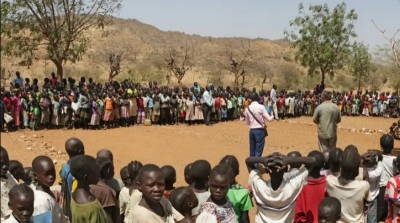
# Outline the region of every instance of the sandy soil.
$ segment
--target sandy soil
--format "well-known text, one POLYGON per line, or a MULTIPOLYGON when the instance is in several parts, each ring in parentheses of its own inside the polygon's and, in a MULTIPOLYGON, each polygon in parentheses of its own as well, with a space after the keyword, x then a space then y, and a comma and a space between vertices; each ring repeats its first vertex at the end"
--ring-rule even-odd
MULTIPOLYGON (((234 122, 222 123, 211 126, 165 126, 137 127, 92 131, 72 130, 68 131, 58 130, 40 131, 36 132, 26 131, 11 133, 1 133, 1 145, 7 149, 11 159, 17 159, 22 162, 24 166, 31 166, 32 159, 38 155, 48 155, 56 161, 58 167, 67 160, 64 150, 64 142, 71 137, 78 137, 84 142, 86 153, 93 156, 100 148, 107 148, 113 151, 117 177, 119 177, 119 170, 133 160, 138 160, 144 163, 154 163, 161 166, 167 164, 173 165, 177 172, 177 186, 184 185, 183 170, 185 165, 198 159, 206 159, 213 165, 217 164, 222 157, 228 154, 233 154, 238 158, 241 164, 240 169, 241 173, 237 180, 243 184, 247 183, 247 171, 244 164, 245 158, 249 155, 248 142, 248 129, 243 122, 235 121, 234 122)), ((312 150, 318 149, 317 142, 317 130, 310 117, 304 117, 296 119, 290 119, 286 122, 269 122, 269 134, 264 151, 265 155, 277 151, 284 153, 296 150, 305 155, 312 150)), ((344 130, 338 130, 338 145, 341 149, 350 144, 356 145, 361 153, 369 149, 379 149, 379 134, 370 134, 349 132, 344 130)), ((392 123, 397 120, 392 119, 353 117, 343 117, 341 127, 358 129, 365 128, 377 131, 381 130, 386 132, 392 123)), ((400 149, 400 141, 395 141, 395 147, 400 149)), ((251 216, 256 212, 253 208, 251 216)))

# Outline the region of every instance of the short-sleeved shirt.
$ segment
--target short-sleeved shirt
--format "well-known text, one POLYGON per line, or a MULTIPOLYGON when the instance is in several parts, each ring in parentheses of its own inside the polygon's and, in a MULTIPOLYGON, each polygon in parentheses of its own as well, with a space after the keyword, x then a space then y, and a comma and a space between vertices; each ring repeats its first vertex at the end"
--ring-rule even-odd
POLYGON ((232 204, 235 212, 236 218, 240 223, 242 213, 249 210, 254 207, 253 206, 252 199, 251 199, 249 190, 245 188, 242 185, 238 184, 234 184, 228 191, 227 196, 232 204))
POLYGON ((130 194, 129 193, 129 188, 125 187, 123 187, 120 192, 118 198, 119 203, 120 215, 125 214, 123 215, 127 216, 127 209, 129 205, 130 194))
POLYGON ((197 197, 199 202, 197 207, 193 208, 192 211, 192 216, 198 215, 200 213, 200 209, 203 204, 208 200, 211 194, 209 191, 204 191, 206 192, 198 193, 195 192, 196 197, 197 197))
POLYGON ((18 183, 10 173, 11 172, 7 172, 6 174, 6 178, 0 178, 1 184, 1 221, 4 221, 6 217, 12 214, 12 210, 8 207, 9 198, 8 194, 12 187, 18 184, 18 183))
POLYGON ((14 83, 18 83, 20 87, 21 87, 25 86, 23 84, 24 79, 21 77, 15 77, 12 82, 14 83))
POLYGON ((85 204, 79 204, 75 202, 73 198, 71 200, 71 209, 72 217, 71 222, 76 223, 109 223, 107 215, 105 211, 98 200, 96 199, 95 201, 85 204))
POLYGON ((97 199, 100 202, 103 207, 110 207, 117 206, 116 192, 110 187, 101 181, 100 181, 95 185, 90 185, 90 191, 97 199))
POLYGON ((270 180, 264 180, 258 170, 251 170, 249 177, 249 185, 251 186, 258 211, 256 212, 255 223, 262 223, 267 222, 282 223, 293 222, 295 214, 295 206, 296 200, 305 185, 306 185, 308 176, 308 170, 304 167, 299 170, 299 172, 290 178, 284 178, 277 191, 272 188, 270 180))
POLYGON ((396 158, 396 156, 388 155, 383 155, 383 158, 381 162, 382 164, 382 172, 381 174, 379 186, 382 187, 386 187, 387 183, 390 178, 394 176, 395 172, 395 168, 396 169, 393 162, 396 158))
POLYGON ((340 111, 337 105, 336 105, 330 101, 325 101, 316 108, 313 117, 313 119, 318 121, 318 136, 323 139, 328 139, 337 137, 337 124, 341 117, 340 111))
POLYGON ((400 221, 400 208, 397 207, 393 205, 393 202, 397 202, 400 201, 399 193, 400 187, 400 175, 392 177, 388 181, 384 197, 388 201, 389 205, 389 211, 388 216, 386 222, 389 223, 395 223, 399 221, 400 221))
POLYGON ((364 213, 364 202, 371 202, 372 200, 369 183, 365 181, 354 180, 347 184, 343 185, 339 183, 339 178, 331 175, 329 175, 326 180, 327 188, 327 192, 329 196, 337 198, 341 203, 342 206, 341 211, 342 215, 340 220, 337 222, 342 223, 350 222, 355 223, 364 223, 365 218, 364 213))

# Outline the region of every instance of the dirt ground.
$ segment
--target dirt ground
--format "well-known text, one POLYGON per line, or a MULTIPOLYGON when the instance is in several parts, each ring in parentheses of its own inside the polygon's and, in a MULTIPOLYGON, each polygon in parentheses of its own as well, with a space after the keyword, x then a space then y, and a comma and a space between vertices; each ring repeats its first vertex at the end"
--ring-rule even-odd
MULTIPOLYGON (((16 159, 22 162, 24 166, 31 166, 31 161, 35 156, 44 154, 52 157, 58 167, 68 159, 64 151, 64 142, 71 137, 81 138, 85 145, 86 154, 94 156, 99 149, 106 148, 113 151, 117 178, 119 175, 119 170, 133 160, 138 160, 144 163, 154 163, 161 166, 168 164, 174 166, 177 172, 177 187, 185 184, 183 176, 183 168, 189 163, 199 159, 206 159, 213 165, 217 164, 222 157, 229 154, 235 155, 240 162, 240 174, 237 180, 246 186, 248 176, 244 161, 249 154, 248 129, 244 122, 234 121, 235 122, 220 123, 209 127, 205 126, 193 126, 189 127, 182 125, 120 128, 111 130, 88 131, 76 130, 65 131, 61 130, 34 131, 23 131, 11 133, 1 133, 1 145, 8 150, 10 159, 16 159)), ((309 116, 285 121, 274 122, 268 123, 269 133, 264 151, 264 155, 277 151, 285 154, 296 149, 304 155, 313 150, 318 149, 317 142, 317 129, 309 116)), ((372 133, 368 134, 343 130, 338 130, 338 147, 343 148, 350 144, 357 146, 361 154, 370 149, 379 149, 379 134, 372 133)), ((387 132, 391 124, 397 120, 392 119, 353 117, 343 117, 340 126, 344 128, 352 128, 358 130, 364 128, 372 130, 387 132)), ((400 149, 400 141, 395 141, 395 147, 400 149)), ((251 216, 256 212, 253 208, 251 216)))

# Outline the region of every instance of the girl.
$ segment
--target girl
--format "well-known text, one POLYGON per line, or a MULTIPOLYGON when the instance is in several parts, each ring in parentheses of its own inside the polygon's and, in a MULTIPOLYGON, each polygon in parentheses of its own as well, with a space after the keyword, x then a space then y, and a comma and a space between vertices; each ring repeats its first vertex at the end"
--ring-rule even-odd
POLYGON ((41 114, 38 101, 37 102, 36 98, 31 98, 30 107, 31 125, 31 129, 35 131, 36 130, 37 130, 39 125, 39 121, 41 118, 41 114))
POLYGON ((186 99, 186 105, 187 109, 186 112, 186 116, 185 120, 186 120, 188 126, 190 126, 195 119, 195 107, 192 95, 189 95, 186 99))
MULTIPOLYGON (((125 187, 123 187, 119 195, 119 199, 120 217, 121 223, 125 218, 127 216, 128 216, 130 197, 137 189, 137 179, 138 173, 141 167, 143 166, 141 162, 135 160, 135 161, 130 162, 126 168, 127 177, 126 180, 125 187)), ((121 178, 123 178, 122 175, 121 173, 121 178)))
POLYGON ((221 121, 223 121, 223 122, 227 120, 228 116, 227 100, 226 99, 223 95, 220 99, 221 109, 221 121))
POLYGON ((85 155, 80 155, 73 157, 70 161, 70 172, 77 182, 77 188, 73 191, 71 199, 71 222, 76 223, 85 223, 89 222, 104 223, 108 223, 110 218, 107 215, 100 203, 96 198, 90 191, 89 186, 97 184, 99 180, 99 169, 97 165, 96 161, 93 157, 85 155))
POLYGON ((233 107, 231 99, 231 98, 230 94, 229 96, 225 98, 225 99, 227 103, 227 120, 229 121, 233 120, 233 107))
POLYGON ((53 100, 53 110, 52 125, 56 128, 58 128, 60 125, 61 107, 60 106, 59 97, 58 95, 54 95, 53 100))
POLYGON ((1 218, 0 220, 3 221, 9 217, 11 215, 12 211, 8 205, 9 200, 8 193, 10 192, 11 188, 18 184, 18 183, 11 174, 8 170, 10 165, 9 157, 7 152, 5 148, 1 147, 0 156, 0 171, 1 193, 1 218))
POLYGON ((114 222, 118 222, 119 215, 119 211, 117 205, 117 195, 115 191, 104 182, 108 181, 113 179, 114 173, 114 166, 112 160, 104 157, 96 157, 97 166, 99 167, 99 175, 100 179, 97 183, 90 186, 90 191, 99 201, 108 215, 114 222))
POLYGON ((89 121, 91 118, 90 101, 85 89, 81 89, 78 101, 78 104, 80 104, 80 116, 79 114, 80 119, 80 123, 83 130, 88 130, 88 127, 89 121))
POLYGON ((2 222, 7 223, 33 223, 32 216, 34 209, 34 193, 32 189, 28 186, 24 184, 20 184, 12 187, 8 194, 8 199, 9 203, 7 204, 11 209, 12 213, 7 220, 2 219, 2 222))
POLYGON ((91 108, 92 112, 90 124, 94 130, 99 128, 100 120, 100 114, 98 102, 100 100, 98 100, 96 95, 93 95, 92 98, 92 103, 91 108))
POLYGON ((253 208, 253 204, 251 199, 249 190, 245 188, 236 181, 236 178, 239 174, 239 163, 236 157, 232 155, 228 155, 221 159, 220 164, 224 164, 230 166, 234 174, 232 180, 232 184, 228 191, 227 196, 232 203, 234 207, 236 218, 239 222, 250 222, 248 211, 253 208))
POLYGON ((197 216, 196 223, 234 223, 238 222, 236 218, 233 204, 229 200, 227 196, 228 191, 232 184, 232 179, 234 178, 234 174, 231 168, 224 164, 220 164, 212 169, 210 176, 208 185, 210 186, 211 195, 207 201, 207 202, 203 204, 200 210, 200 214, 197 216))
POLYGON ((20 92, 18 89, 15 94, 11 99, 12 104, 14 108, 14 124, 16 129, 19 130, 20 124, 20 114, 22 110, 22 107, 20 99, 20 92))
POLYGON ((121 118, 124 126, 127 127, 130 125, 129 118, 130 120, 130 109, 129 104, 130 106, 130 101, 128 97, 127 93, 124 93, 123 97, 120 98, 121 118))
POLYGON ((137 115, 137 124, 139 125, 143 125, 144 123, 145 118, 144 107, 144 101, 142 96, 140 92, 139 91, 137 98, 136 97, 138 110, 137 115))
POLYGON ((29 118, 28 113, 29 115, 28 99, 26 93, 22 93, 24 94, 21 94, 21 98, 22 114, 24 127, 26 130, 29 126, 29 118))
POLYGON ((43 91, 43 93, 40 99, 39 104, 41 112, 41 123, 45 130, 46 129, 49 127, 50 118, 50 114, 51 100, 48 98, 47 93, 46 91, 43 91))
POLYGON ((370 103, 367 96, 366 98, 365 96, 363 108, 362 115, 368 117, 369 115, 369 107, 370 103))
POLYGON ((191 212, 192 214, 192 209, 197 206, 199 201, 198 200, 194 192, 191 188, 187 187, 179 187, 174 189, 171 193, 169 197, 169 201, 170 201, 172 206, 181 214, 185 217, 188 223, 191 223, 195 221, 192 217, 191 212))
POLYGON ((105 110, 103 119, 105 123, 104 129, 106 130, 110 126, 110 122, 112 122, 114 118, 113 115, 113 99, 112 99, 110 94, 109 93, 105 99, 104 98, 105 110))
POLYGON ((197 95, 196 98, 194 106, 195 106, 194 113, 196 126, 197 125, 202 123, 204 119, 202 109, 202 104, 200 95, 197 95))
POLYGON ((54 222, 59 222, 61 223, 66 222, 66 218, 65 218, 59 205, 53 193, 50 188, 54 183, 56 178, 56 174, 55 167, 52 160, 46 156, 38 156, 32 161, 32 165, 33 175, 37 181, 37 185, 34 192, 34 210, 33 214, 34 218, 41 216, 45 219, 50 219, 54 222))
POLYGON ((153 109, 152 116, 152 123, 155 124, 159 124, 160 116, 161 103, 159 97, 156 95, 154 99, 153 109))

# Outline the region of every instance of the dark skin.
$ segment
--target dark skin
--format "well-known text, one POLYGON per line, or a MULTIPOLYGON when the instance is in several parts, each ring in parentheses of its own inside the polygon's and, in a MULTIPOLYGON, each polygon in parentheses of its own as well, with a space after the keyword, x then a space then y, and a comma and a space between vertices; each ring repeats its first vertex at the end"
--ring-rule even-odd
MULTIPOLYGON (((400 160, 398 156, 397 158, 394 162, 396 166, 396 167, 399 171, 400 167, 400 160)), ((389 200, 390 203, 394 205, 392 206, 398 207, 396 208, 400 208, 400 201, 398 201, 394 202, 389 200)))
POLYGON ((186 218, 188 223, 194 223, 194 219, 192 217, 192 210, 196 207, 198 206, 199 202, 194 192, 191 188, 186 188, 186 190, 189 194, 190 195, 186 198, 185 198, 182 210, 185 217, 186 218))
POLYGON ((0 164, 0 177, 7 179, 6 175, 8 171, 9 167, 9 157, 7 152, 5 151, 1 151, 0 164))
POLYGON ((23 170, 24 174, 22 178, 23 181, 27 184, 31 184, 32 182, 33 175, 32 171, 33 172, 31 167, 25 167, 23 170))
POLYGON ((20 194, 20 195, 12 199, 8 204, 9 207, 12 211, 14 218, 20 222, 21 223, 28 223, 32 222, 30 221, 34 211, 34 199, 33 194, 20 194))
POLYGON ((44 192, 56 199, 53 193, 50 189, 50 187, 54 184, 56 177, 56 172, 55 167, 53 163, 50 159, 44 159, 32 164, 33 165, 33 175, 37 180, 37 184, 36 189, 44 192))
POLYGON ((11 172, 10 172, 18 182, 24 177, 24 171, 22 167, 23 166, 19 166, 16 168, 11 172))
MULTIPOLYGON (((100 181, 104 183, 108 180, 112 179, 114 175, 114 166, 113 164, 109 164, 104 167, 100 174, 101 176, 99 180, 100 181)), ((117 206, 113 206, 109 207, 104 207, 104 209, 111 217, 113 221, 114 222, 118 222, 119 218, 119 211, 117 206)), ((118 195, 117 196, 118 198, 118 195)))
POLYGON ((335 213, 335 211, 330 208, 323 208, 318 210, 318 223, 335 223, 340 220, 341 216, 341 214, 338 215, 338 217, 335 213))
POLYGON ((90 192, 89 185, 93 184, 97 184, 99 180, 98 168, 97 165, 93 165, 90 170, 89 173, 84 175, 82 179, 77 179, 78 185, 77 183, 77 187, 72 194, 72 197, 76 203, 81 204, 86 204, 92 202, 96 200, 96 197, 92 194, 90 192))
MULTIPOLYGON (((166 217, 167 217, 162 206, 160 202, 163 196, 165 189, 165 184, 163 175, 161 171, 150 171, 144 173, 141 179, 137 183, 139 191, 141 191, 143 196, 141 201, 139 203, 141 206, 158 215, 165 221, 166 217)), ((184 220, 178 221, 182 223, 187 222, 185 218, 184 220)))

